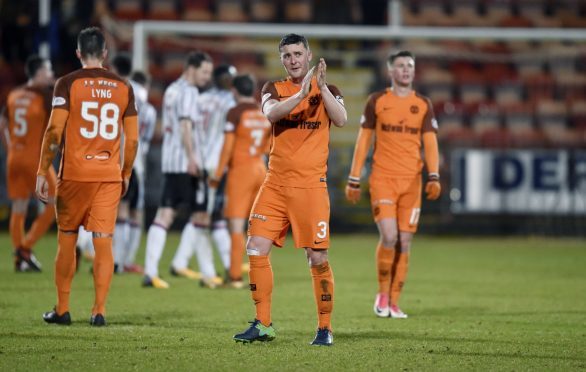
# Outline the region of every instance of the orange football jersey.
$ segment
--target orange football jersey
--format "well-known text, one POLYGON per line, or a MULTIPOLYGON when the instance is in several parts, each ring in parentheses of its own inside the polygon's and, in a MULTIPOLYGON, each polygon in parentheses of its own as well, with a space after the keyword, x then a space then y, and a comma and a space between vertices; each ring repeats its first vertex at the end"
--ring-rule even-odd
POLYGON ((8 121, 8 125, 10 140, 10 147, 8 153, 8 161, 29 166, 36 171, 38 165, 43 137, 48 121, 51 108, 51 94, 50 90, 36 87, 22 86, 10 92, 7 101, 5 114, 8 121))
MULTIPOLYGON (((289 115, 273 124, 272 137, 272 143, 269 160, 269 168, 266 181, 276 185, 305 188, 326 187, 327 162, 329 151, 329 133, 331 122, 325 108, 315 76, 311 82, 311 88, 309 94, 303 100, 289 115)), ((295 84, 288 78, 284 80, 266 83, 262 90, 262 97, 263 105, 268 99, 284 100, 300 91, 301 84, 295 84)), ((341 94, 337 87, 328 84, 329 89, 335 97, 341 98, 341 94)))
POLYGON ((259 108, 257 104, 253 103, 241 103, 228 111, 227 115, 225 133, 233 132, 235 135, 235 139, 233 151, 229 164, 230 169, 241 165, 247 165, 253 162, 263 162, 262 158, 268 141, 270 137, 270 131, 271 125, 259 108))
POLYGON ((405 97, 396 96, 392 89, 388 88, 382 91, 371 94, 365 107, 361 122, 363 128, 375 130, 375 144, 373 156, 372 174, 400 177, 410 177, 420 174, 423 166, 423 162, 421 154, 421 142, 422 134, 429 131, 437 132, 437 122, 434 116, 433 108, 429 99, 414 92, 405 97))
POLYGON ((53 110, 62 109, 68 111, 68 117, 65 125, 61 164, 59 174, 60 179, 85 182, 118 182, 122 180, 121 171, 120 139, 123 132, 123 118, 137 115, 134 99, 133 90, 127 81, 123 80, 117 75, 102 68, 89 68, 78 70, 63 77, 57 81, 54 92, 53 103, 53 110))

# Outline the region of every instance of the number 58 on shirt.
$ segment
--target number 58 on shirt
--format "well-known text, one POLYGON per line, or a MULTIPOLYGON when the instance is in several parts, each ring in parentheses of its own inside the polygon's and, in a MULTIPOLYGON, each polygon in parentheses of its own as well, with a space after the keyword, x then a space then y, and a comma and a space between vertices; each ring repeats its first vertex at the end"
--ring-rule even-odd
POLYGON ((120 109, 115 103, 105 103, 100 107, 99 103, 95 101, 83 101, 81 108, 81 115, 84 120, 92 124, 92 126, 88 128, 84 127, 80 128, 81 135, 85 138, 92 139, 99 135, 101 137, 107 140, 112 140, 118 138, 119 128, 118 126, 120 109))

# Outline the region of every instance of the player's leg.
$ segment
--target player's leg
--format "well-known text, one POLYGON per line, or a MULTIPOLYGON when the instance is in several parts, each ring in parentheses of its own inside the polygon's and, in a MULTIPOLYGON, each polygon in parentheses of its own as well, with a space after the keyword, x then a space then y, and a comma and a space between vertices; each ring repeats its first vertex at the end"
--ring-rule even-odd
POLYGON ((213 199, 213 209, 211 217, 211 237, 219 254, 221 261, 225 271, 225 277, 227 277, 230 266, 230 258, 231 244, 230 235, 228 229, 228 224, 224 216, 225 191, 226 187, 226 177, 223 177, 217 190, 209 189, 210 193, 215 192, 215 196, 213 199))
POLYGON ((159 277, 158 266, 165 244, 168 230, 175 218, 177 208, 183 204, 190 205, 193 193, 193 189, 190 181, 191 177, 186 174, 165 174, 161 205, 158 209, 154 220, 147 233, 147 238, 145 258, 145 275, 143 279, 143 286, 148 287, 152 287, 164 289, 170 286, 159 277))
POLYGON ((241 342, 269 341, 275 338, 275 332, 272 326, 271 311, 273 284, 273 273, 269 255, 273 244, 283 246, 285 236, 289 227, 286 199, 281 187, 264 184, 260 189, 250 215, 249 234, 246 250, 250 264, 249 280, 252 299, 255 305, 256 311, 255 319, 247 330, 234 336, 234 340, 241 342))
POLYGON ((129 227, 130 225, 129 234, 128 245, 125 258, 124 259, 124 271, 127 272, 140 274, 144 273, 143 267, 135 263, 137 253, 140 246, 142 232, 143 210, 142 208, 140 209, 131 209, 130 212, 129 227))
POLYGON ((314 295, 316 303, 318 316, 318 328, 316 336, 311 345, 322 345, 329 346, 333 344, 333 339, 331 321, 331 315, 333 310, 334 298, 334 279, 333 272, 329 264, 328 257, 328 253, 327 249, 318 249, 306 248, 306 253, 311 273, 313 284, 314 295))
POLYGON ((121 182, 112 182, 108 183, 101 183, 92 201, 91 212, 88 217, 87 227, 93 234, 93 242, 95 250, 95 256, 93 268, 93 275, 95 291, 95 298, 90 320, 90 324, 96 326, 101 326, 105 325, 104 317, 106 313, 106 306, 107 298, 114 270, 114 258, 112 250, 112 240, 115 228, 116 216, 118 208, 122 186, 121 182))
POLYGON ((261 168, 262 172, 254 172, 250 175, 250 169, 247 168, 243 170, 235 169, 230 169, 227 178, 226 186, 225 215, 228 219, 228 225, 230 236, 231 246, 229 280, 229 285, 235 288, 243 288, 243 270, 249 271, 249 265, 245 270, 243 267, 243 257, 245 250, 246 241, 244 233, 245 222, 249 215, 259 189, 262 185, 265 173, 263 168, 261 168))
POLYGON ((92 240, 92 236, 91 232, 87 231, 83 226, 79 226, 78 235, 77 245, 82 253, 83 257, 88 261, 93 261, 94 255, 95 255, 92 240))
POLYGON ((374 306, 374 311, 377 316, 382 317, 389 317, 389 293, 391 285, 391 274, 395 252, 395 248, 398 238, 397 222, 396 218, 382 218, 376 223, 379 231, 379 241, 376 250, 376 260, 377 276, 379 287, 374 306))
POLYGON ((114 273, 122 273, 124 260, 128 244, 129 231, 130 227, 129 223, 130 211, 129 213, 130 204, 129 200, 122 199, 119 204, 115 227, 112 242, 113 246, 114 264, 114 273))
POLYGON ((229 277, 229 285, 235 288, 243 288, 244 284, 243 285, 242 270, 243 256, 245 249, 245 239, 244 234, 245 218, 230 218, 228 222, 230 234, 231 246, 229 277))
POLYGON ((55 263, 55 280, 58 302, 53 311, 48 312, 43 315, 44 320, 49 323, 70 324, 71 320, 69 314, 69 301, 71 289, 71 284, 75 271, 77 234, 79 226, 83 224, 89 212, 94 195, 97 193, 99 184, 70 181, 60 181, 57 187, 56 200, 56 210, 58 225, 58 248, 55 263))
POLYGON ((57 291, 57 304, 52 311, 47 312, 43 314, 43 319, 48 323, 53 323, 63 325, 67 325, 71 324, 71 319, 69 311, 69 302, 71 289, 71 285, 76 268, 76 252, 77 230, 69 231, 58 229, 58 247, 55 262, 55 283, 57 291))
POLYGON ((20 252, 23 239, 26 215, 29 199, 13 199, 11 205, 11 212, 9 224, 9 230, 12 242, 15 266, 15 271, 20 271, 25 270, 25 267, 21 265, 23 261, 20 257, 21 252, 20 252))
POLYGON ((416 232, 419 220, 421 203, 421 176, 416 178, 400 181, 404 184, 400 185, 401 192, 397 202, 397 218, 399 234, 399 238, 396 244, 396 251, 391 272, 391 285, 389 294, 390 298, 390 316, 394 318, 407 318, 407 315, 400 310, 399 305, 399 298, 402 292, 407 276, 410 252, 411 243, 414 233, 416 232))
POLYGON ((201 284, 203 287, 214 288, 223 283, 222 280, 218 276, 215 268, 209 227, 210 225, 210 216, 204 211, 199 210, 192 214, 191 219, 191 223, 194 228, 194 238, 192 246, 191 255, 195 253, 201 277, 201 284))
POLYGON ((293 233, 295 248, 305 248, 313 283, 313 290, 316 303, 316 309, 318 320, 318 328, 316 336, 312 343, 314 345, 331 345, 333 341, 331 319, 334 301, 334 276, 328 260, 328 250, 330 243, 330 228, 329 224, 330 206, 327 188, 310 189, 288 189, 287 193, 289 197, 287 202, 293 233), (308 210, 307 205, 312 205, 308 210))
POLYGON ((56 175, 54 169, 51 167, 47 175, 49 198, 49 202, 44 207, 42 211, 37 215, 25 237, 22 244, 22 248, 30 252, 35 244, 46 232, 53 223, 55 219, 55 206, 54 202, 56 183, 56 175))
POLYGON ((168 228, 172 223, 175 217, 175 210, 170 207, 159 207, 156 213, 155 219, 149 228, 147 235, 147 239, 145 257, 145 275, 143 281, 143 286, 159 288, 164 289, 169 287, 168 283, 164 282, 159 276, 158 269, 158 265, 163 252, 166 240, 168 228))
POLYGON ((272 247, 273 241, 264 237, 258 236, 250 236, 247 243, 247 253, 249 257, 250 265, 250 271, 249 275, 251 295, 256 307, 255 319, 251 323, 250 327, 241 333, 234 335, 233 339, 238 342, 270 341, 274 339, 276 335, 271 319, 271 308, 273 285, 273 273, 269 255, 272 247))
POLYGON ((370 180, 371 205, 373 216, 379 232, 379 241, 377 245, 375 256, 378 283, 379 287, 373 307, 375 314, 380 317, 389 317, 389 294, 391 283, 391 274, 392 266, 395 254, 395 246, 398 240, 397 217, 397 207, 396 202, 397 198, 396 185, 394 180, 376 178, 374 175, 370 180))
POLYGON ((140 274, 144 273, 143 267, 135 263, 136 255, 140 245, 142 231, 144 204, 144 174, 136 172, 137 188, 137 192, 131 201, 130 206, 129 231, 128 242, 123 263, 125 272, 140 274))

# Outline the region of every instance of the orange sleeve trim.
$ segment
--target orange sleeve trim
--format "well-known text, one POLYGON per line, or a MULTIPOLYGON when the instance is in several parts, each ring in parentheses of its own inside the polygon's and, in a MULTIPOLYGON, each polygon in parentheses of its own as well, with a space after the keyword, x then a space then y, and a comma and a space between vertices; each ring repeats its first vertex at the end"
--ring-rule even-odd
POLYGON ((49 169, 52 165, 52 163, 61 145, 62 137, 69 114, 68 110, 60 109, 53 109, 50 116, 48 125, 44 135, 41 150, 41 156, 37 173, 39 175, 46 176, 49 169))
POLYGON ((224 137, 224 141, 222 151, 220 157, 220 159, 213 178, 219 180, 222 176, 232 156, 234 146, 236 138, 234 133, 226 133, 224 137))
POLYGON ((124 162, 122 172, 122 178, 129 178, 131 175, 134 162, 137 153, 138 147, 138 117, 134 115, 125 117, 123 121, 125 138, 124 141, 124 162))
POLYGON ((426 132, 423 134, 424 154, 427 170, 429 174, 434 173, 439 176, 439 152, 437 138, 435 132, 426 132))
POLYGON ((362 127, 359 131, 354 152, 350 175, 348 176, 359 179, 371 145, 374 134, 374 130, 372 129, 362 127))

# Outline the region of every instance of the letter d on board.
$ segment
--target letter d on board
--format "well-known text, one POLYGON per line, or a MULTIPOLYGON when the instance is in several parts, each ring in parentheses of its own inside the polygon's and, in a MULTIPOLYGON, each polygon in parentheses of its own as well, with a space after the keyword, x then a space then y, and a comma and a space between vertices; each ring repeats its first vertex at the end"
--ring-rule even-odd
POLYGON ((493 162, 492 187, 498 190, 508 191, 519 187, 524 177, 524 171, 523 166, 520 160, 509 155, 498 155, 493 158, 493 162))

